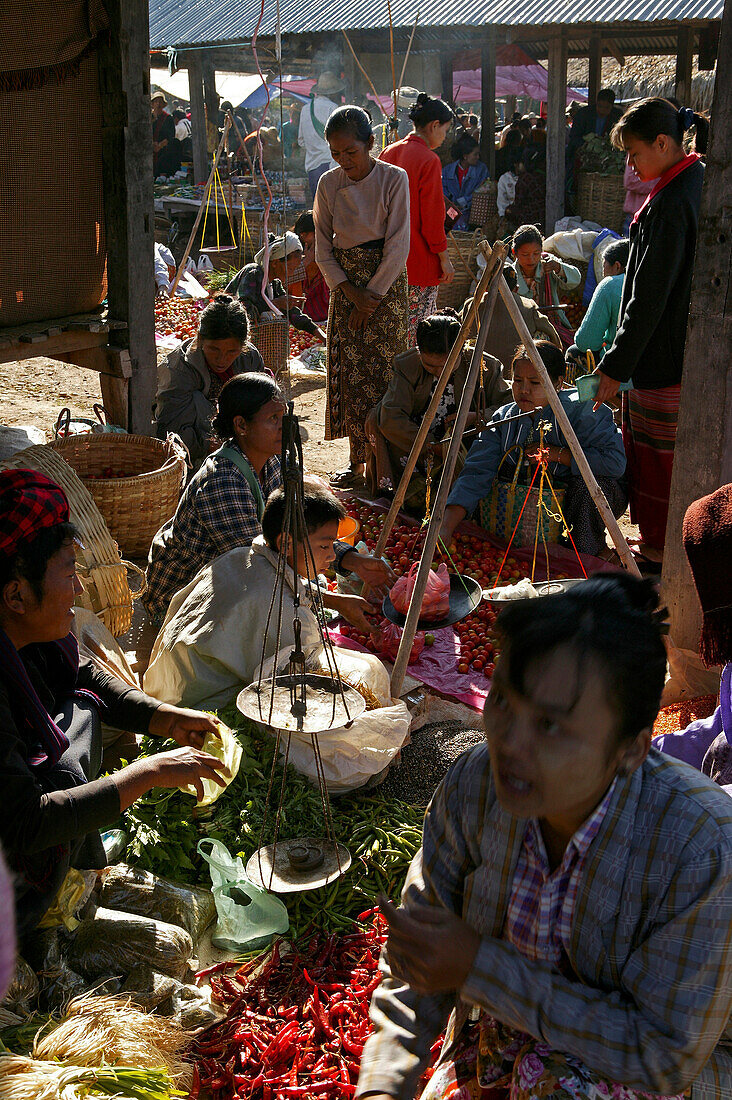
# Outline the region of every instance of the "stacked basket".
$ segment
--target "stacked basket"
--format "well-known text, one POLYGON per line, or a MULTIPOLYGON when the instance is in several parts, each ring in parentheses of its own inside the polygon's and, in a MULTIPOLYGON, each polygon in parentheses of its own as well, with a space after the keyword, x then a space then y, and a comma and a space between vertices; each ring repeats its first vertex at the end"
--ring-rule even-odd
POLYGON ((118 547, 115 543, 94 500, 74 471, 50 446, 38 445, 18 452, 1 464, 0 469, 32 469, 44 473, 63 488, 69 501, 71 520, 79 531, 80 543, 77 547, 77 565, 84 591, 78 598, 77 602, 98 616, 107 628, 117 638, 128 631, 132 622, 133 601, 144 592, 144 575, 141 569, 131 563, 121 560, 118 547), (128 571, 132 571, 142 578, 142 587, 132 594, 128 581, 128 571))
POLYGON ((487 180, 478 187, 473 194, 470 211, 469 220, 470 224, 481 227, 484 236, 491 243, 495 241, 498 233, 498 226, 499 218, 497 204, 497 183, 491 180, 487 180))
POLYGON ((455 270, 454 280, 448 284, 440 284, 437 299, 438 308, 451 307, 460 311, 470 293, 473 283, 477 277, 476 261, 479 243, 484 237, 482 230, 472 232, 454 231, 448 236, 448 253, 455 270))
POLYGON ((625 190, 622 175, 608 175, 580 170, 577 175, 577 209, 580 217, 584 220, 588 220, 615 231, 621 234, 625 216, 623 208, 625 198, 625 190))
POLYGON ((147 558, 154 534, 175 513, 185 477, 186 459, 184 449, 171 438, 165 441, 139 435, 85 434, 56 440, 51 446, 71 466, 90 492, 110 531, 123 553, 133 558, 147 558))

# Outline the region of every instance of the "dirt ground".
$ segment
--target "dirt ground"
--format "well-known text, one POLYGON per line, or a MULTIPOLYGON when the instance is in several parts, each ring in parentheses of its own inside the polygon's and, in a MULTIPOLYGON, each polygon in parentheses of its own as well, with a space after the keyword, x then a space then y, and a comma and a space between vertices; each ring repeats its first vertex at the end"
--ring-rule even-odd
MULTIPOLYGON (((93 404, 101 401, 99 378, 95 372, 41 357, 3 365, 0 371, 0 422, 8 426, 30 425, 45 430, 50 441, 59 411, 64 407, 69 407, 73 416, 93 417, 93 404)), ((348 440, 323 441, 325 408, 325 375, 310 373, 292 379, 292 394, 298 414, 309 432, 309 439, 304 446, 306 464, 309 471, 323 476, 345 467, 348 461, 348 440)))

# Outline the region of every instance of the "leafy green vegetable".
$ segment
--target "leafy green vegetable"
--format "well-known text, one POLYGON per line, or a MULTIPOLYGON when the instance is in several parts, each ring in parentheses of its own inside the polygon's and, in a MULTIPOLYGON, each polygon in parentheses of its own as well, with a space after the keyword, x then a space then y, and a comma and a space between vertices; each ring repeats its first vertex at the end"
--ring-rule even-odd
POLYGON ((608 137, 588 133, 583 139, 583 143, 578 152, 579 162, 583 171, 598 173, 604 175, 622 175, 625 167, 625 157, 622 151, 615 148, 608 137))
MULTIPOLYGON (((208 869, 195 850, 201 835, 217 838, 246 861, 259 846, 273 841, 277 801, 282 787, 282 764, 277 762, 268 804, 267 796, 275 742, 231 706, 217 716, 234 730, 243 750, 239 774, 209 811, 197 815, 194 798, 179 791, 153 791, 125 811, 123 826, 128 835, 127 862, 181 882, 209 884, 208 869)), ((422 809, 380 796, 378 792, 354 792, 331 801, 336 837, 349 847, 353 860, 351 868, 333 884, 314 891, 284 896, 295 936, 310 926, 332 929, 344 927, 363 910, 375 904, 379 892, 398 897, 409 865, 421 842, 422 809)), ((282 840, 305 835, 324 836, 323 811, 319 792, 303 776, 288 766, 279 835, 282 840)), ((149 755, 167 747, 157 739, 145 738, 142 753, 149 755)))

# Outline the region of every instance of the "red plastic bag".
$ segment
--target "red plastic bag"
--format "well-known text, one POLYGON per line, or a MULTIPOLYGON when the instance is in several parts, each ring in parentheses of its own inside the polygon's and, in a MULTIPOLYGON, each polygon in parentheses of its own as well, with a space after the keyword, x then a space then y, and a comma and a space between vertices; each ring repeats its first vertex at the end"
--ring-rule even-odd
MULTIPOLYGON (((378 641, 378 646, 381 656, 392 662, 396 659, 397 653, 403 632, 401 628, 388 620, 384 619, 380 625, 380 633, 378 641)), ((419 630, 415 635, 409 657, 408 664, 412 664, 418 660, 425 644, 425 633, 419 630)))
MULTIPOLYGON (((437 572, 430 569, 419 618, 435 622, 449 614, 450 582, 446 564, 440 563, 437 572)), ((408 573, 399 579, 390 591, 390 597, 395 610, 406 616, 412 594, 414 589, 419 562, 414 562, 410 568, 408 573)))

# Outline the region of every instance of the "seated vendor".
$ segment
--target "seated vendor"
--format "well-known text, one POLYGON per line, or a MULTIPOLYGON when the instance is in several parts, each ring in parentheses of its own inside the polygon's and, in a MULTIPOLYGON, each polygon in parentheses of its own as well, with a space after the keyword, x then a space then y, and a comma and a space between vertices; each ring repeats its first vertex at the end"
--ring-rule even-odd
POLYGON ((217 294, 202 312, 197 336, 183 342, 158 365, 158 387, 155 410, 158 437, 164 439, 169 431, 179 435, 188 449, 191 463, 196 470, 215 446, 211 424, 216 411, 216 402, 223 385, 231 378, 242 373, 264 370, 264 363, 258 350, 249 343, 250 327, 246 311, 238 301, 227 294, 217 294))
POLYGON ((620 307, 630 242, 626 239, 618 239, 607 247, 603 256, 603 278, 595 289, 586 314, 575 334, 573 343, 566 351, 567 361, 587 370, 587 355, 588 350, 592 352, 596 363, 600 361, 606 350, 613 345, 618 325, 620 307))
MULTIPOLYGON (((366 467, 368 488, 375 496, 386 490, 395 490, 442 371, 461 328, 460 321, 451 309, 419 322, 416 332, 416 348, 395 356, 392 376, 385 394, 366 419, 365 432, 369 447, 366 467)), ((457 362, 433 422, 407 494, 406 506, 421 512, 425 506, 425 471, 428 458, 432 460, 432 473, 439 478, 443 457, 442 439, 450 434, 467 378, 472 353, 466 348, 457 362)), ((506 400, 511 388, 503 379, 501 363, 491 355, 483 354, 483 395, 475 395, 467 427, 474 427, 479 417, 484 421, 506 400)))
POLYGON ((330 296, 330 290, 315 259, 315 225, 312 211, 304 211, 296 220, 294 230, 303 245, 304 253, 303 261, 305 265, 306 277, 303 285, 305 300, 303 311, 316 322, 323 323, 327 321, 330 296))
POLYGON ((517 277, 519 294, 536 302, 541 310, 549 311, 549 317, 561 338, 563 344, 566 348, 572 343, 574 334, 566 315, 558 307, 568 291, 580 286, 581 274, 577 267, 552 255, 543 253, 543 237, 535 225, 521 225, 516 231, 512 240, 513 267, 517 277))
POLYGON ((732 561, 732 484, 727 484, 690 505, 685 515, 682 529, 684 545, 703 614, 702 628, 699 649, 704 664, 710 667, 722 665, 719 705, 711 717, 693 722, 683 731, 665 734, 653 741, 656 748, 700 770, 732 793, 732 574, 730 568, 732 561))
MULTIPOLYGON (((157 532, 151 547, 147 571, 147 589, 143 602, 151 618, 161 624, 173 595, 187 584, 216 557, 238 546, 248 546, 260 534, 264 506, 271 493, 281 485, 282 418, 285 412, 284 398, 276 382, 268 375, 253 373, 238 376, 227 383, 221 391, 218 413, 213 422, 213 429, 222 445, 207 458, 184 491, 174 516, 157 532)), ((354 571, 363 581, 377 587, 392 579, 392 573, 382 561, 357 553, 347 543, 336 543, 337 570, 345 572, 354 571)))
MULTIPOLYGON (((513 479, 519 459, 534 467, 539 460, 539 422, 550 422, 551 428, 543 437, 548 451, 548 472, 554 483, 565 485, 563 512, 578 552, 596 555, 606 548, 604 524, 591 497, 564 437, 556 425, 538 373, 522 345, 517 351, 512 365, 514 401, 498 410, 471 448, 465 465, 449 495, 440 537, 448 544, 458 523, 477 508, 480 501, 487 497, 496 475, 508 481, 513 479)), ((621 435, 613 420, 611 409, 604 404, 595 415, 590 402, 579 402, 576 389, 562 390, 565 363, 562 351, 545 341, 539 341, 536 346, 593 473, 601 486, 615 517, 622 515, 628 502, 624 478, 626 459, 621 435)))
POLYGON ((76 529, 69 521, 69 505, 63 490, 46 476, 26 469, 0 472, 0 731, 0 782, 5 810, 0 811, 0 840, 15 875, 17 927, 21 937, 32 930, 50 907, 70 867, 99 868, 107 863, 98 829, 112 826, 126 808, 154 787, 183 787, 191 783, 203 794, 202 779, 218 780, 224 765, 200 749, 206 734, 217 730, 210 716, 163 703, 131 687, 80 655, 73 632, 75 598, 83 591, 75 570, 76 529), (181 747, 131 764, 99 779, 102 760, 100 708, 108 725, 135 733, 175 739, 181 747))
POLYGON ((325 333, 314 321, 299 310, 303 300, 287 295, 286 289, 291 275, 297 270, 303 259, 303 247, 298 236, 291 232, 286 232, 284 236, 271 239, 269 246, 268 282, 266 287, 267 301, 263 294, 265 249, 261 249, 255 256, 255 261, 242 268, 227 285, 226 292, 237 296, 244 304, 253 322, 257 322, 264 312, 273 312, 272 303, 283 315, 288 314, 290 323, 294 328, 310 333, 325 342, 325 333))
POLYGON ((732 823, 728 798, 713 783, 650 747, 666 671, 666 656, 656 612, 658 600, 650 582, 621 575, 597 577, 563 595, 509 605, 497 620, 503 645, 483 714, 487 744, 464 752, 441 783, 426 813, 422 848, 412 863, 399 910, 385 902, 390 934, 381 961, 382 980, 370 1004, 374 1032, 365 1045, 356 1096, 373 1100, 411 1100, 435 1040, 447 1024, 449 1045, 420 1099, 571 1100, 726 1100, 732 1093, 732 1053, 729 1045, 732 963, 729 941, 732 906, 732 823))
MULTIPOLYGON (((262 517, 262 533, 248 546, 237 546, 213 560, 174 596, 155 644, 144 680, 145 688, 163 698, 212 708, 229 704, 239 689, 257 678, 264 648, 265 659, 275 656, 279 611, 268 618, 274 589, 285 514, 285 493, 281 487, 270 496, 262 517)), ((339 522, 346 514, 343 506, 321 482, 305 480, 304 515, 312 561, 308 559, 310 576, 323 573, 332 563, 339 522)), ((295 584, 301 597, 302 649, 307 654, 319 646, 320 634, 308 591, 300 578, 306 576, 306 548, 288 543, 285 597, 281 616, 280 649, 289 651, 294 643, 293 624, 295 584)), ((323 603, 366 632, 372 629, 364 615, 371 607, 362 597, 322 592, 323 603)))

